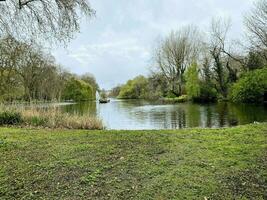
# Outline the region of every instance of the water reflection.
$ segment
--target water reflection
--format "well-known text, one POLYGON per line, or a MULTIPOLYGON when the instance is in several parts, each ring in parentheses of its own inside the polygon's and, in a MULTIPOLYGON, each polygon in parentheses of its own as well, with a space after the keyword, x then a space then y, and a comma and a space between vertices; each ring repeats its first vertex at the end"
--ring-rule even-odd
POLYGON ((104 122, 108 129, 176 129, 192 127, 224 127, 250 123, 256 121, 262 122, 267 120, 267 107, 263 105, 251 105, 239 104, 239 105, 228 103, 206 104, 197 104, 187 103, 171 105, 163 105, 152 102, 132 100, 117 100, 113 99, 109 104, 99 104, 96 102, 91 102, 60 106, 65 112, 83 114, 97 116, 103 119, 104 122))

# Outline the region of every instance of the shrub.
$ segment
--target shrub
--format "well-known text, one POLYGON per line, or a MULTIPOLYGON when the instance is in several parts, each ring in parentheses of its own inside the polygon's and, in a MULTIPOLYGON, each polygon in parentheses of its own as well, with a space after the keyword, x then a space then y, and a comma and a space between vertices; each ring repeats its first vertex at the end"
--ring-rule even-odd
POLYGON ((5 111, 1 113, 0 114, 0 125, 14 125, 22 123, 22 117, 20 113, 11 111, 5 111))
POLYGON ((200 86, 200 93, 198 97, 194 97, 193 100, 193 101, 198 102, 215 102, 217 99, 217 93, 216 89, 212 87, 208 84, 204 83, 201 83, 200 86))
POLYGON ((231 90, 230 97, 234 102, 248 102, 246 103, 259 102, 264 101, 264 97, 267 93, 267 67, 265 67, 265 68, 252 71, 247 73, 242 76, 238 82, 234 84, 231 90))
POLYGON ((167 98, 176 98, 177 97, 173 92, 169 91, 167 95, 167 98))

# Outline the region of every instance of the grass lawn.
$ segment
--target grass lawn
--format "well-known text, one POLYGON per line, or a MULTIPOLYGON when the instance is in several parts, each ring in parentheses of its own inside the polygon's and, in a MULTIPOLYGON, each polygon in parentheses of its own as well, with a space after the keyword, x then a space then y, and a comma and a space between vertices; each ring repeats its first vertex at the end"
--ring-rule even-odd
POLYGON ((160 199, 267 199, 267 124, 248 125, 233 128, 219 129, 196 129, 165 131, 116 131, 42 130, 36 130, 13 128, 0 128, 0 199, 125 199, 160 199))

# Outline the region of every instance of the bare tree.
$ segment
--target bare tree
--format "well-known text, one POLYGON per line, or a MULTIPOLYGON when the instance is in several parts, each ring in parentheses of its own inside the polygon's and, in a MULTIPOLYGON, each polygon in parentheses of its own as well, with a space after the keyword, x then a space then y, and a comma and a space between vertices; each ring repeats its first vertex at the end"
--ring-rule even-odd
POLYGON ((182 91, 182 87, 184 83, 184 78, 183 76, 188 66, 192 64, 192 62, 196 60, 198 56, 200 43, 199 36, 199 32, 197 28, 192 26, 188 26, 183 28, 178 31, 172 31, 168 37, 160 43, 158 48, 156 49, 155 58, 156 65, 158 69, 159 69, 166 79, 169 85, 171 91, 176 95, 181 95, 182 91))
POLYGON ((22 88, 20 87, 21 83, 19 77, 16 72, 16 67, 18 51, 18 47, 15 44, 14 40, 11 38, 5 38, 7 39, 1 41, 0 44, 0 100, 7 100, 11 101, 14 96, 20 96, 16 93, 22 88))
POLYGON ((230 49, 230 46, 226 47, 228 45, 227 36, 230 26, 230 20, 217 19, 213 19, 211 26, 211 31, 210 52, 213 63, 214 78, 216 83, 215 86, 217 91, 225 98, 227 97, 228 84, 237 80, 238 71, 243 67, 247 65, 241 56, 235 56, 226 48, 230 49))
POLYGON ((250 39, 251 43, 253 49, 261 53, 259 54, 263 56, 264 56, 267 61, 267 0, 260 0, 256 2, 254 7, 251 11, 246 17, 245 15, 245 24, 249 32, 248 37, 250 39))
POLYGON ((7 0, 0 3, 0 38, 11 34, 14 38, 26 41, 37 40, 44 40, 65 42, 72 38, 74 33, 79 30, 79 20, 81 15, 85 15, 91 17, 95 12, 90 6, 89 2, 86 0, 7 0))

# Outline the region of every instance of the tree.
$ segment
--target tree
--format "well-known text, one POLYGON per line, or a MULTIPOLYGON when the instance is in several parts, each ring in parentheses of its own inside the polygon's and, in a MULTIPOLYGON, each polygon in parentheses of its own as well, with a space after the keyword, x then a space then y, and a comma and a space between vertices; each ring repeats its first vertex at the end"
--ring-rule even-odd
POLYGON ((157 99, 161 98, 165 96, 167 96, 168 92, 168 81, 167 83, 166 79, 162 73, 161 72, 159 73, 152 73, 148 78, 148 95, 149 99, 157 99))
POLYGON ((17 60, 19 52, 19 48, 16 42, 13 38, 8 37, 2 40, 0 40, 0 100, 5 101, 12 101, 13 99, 20 98, 23 96, 23 88, 21 82, 20 76, 17 73, 17 60))
POLYGON ((72 38, 74 33, 79 30, 79 19, 81 14, 91 17, 95 12, 90 6, 89 2, 86 0, 8 0, 0 3, 0 35, 5 36, 10 35, 17 39, 27 41, 31 41, 34 39, 42 39, 52 41, 66 41, 72 38))
POLYGON ((118 98, 127 99, 143 99, 147 98, 148 90, 148 80, 143 76, 137 76, 137 77, 133 79, 128 81, 125 85, 123 85, 120 91, 118 98))
POLYGON ((212 21, 211 30, 210 55, 211 55, 213 62, 213 68, 215 83, 215 87, 218 93, 221 94, 222 98, 226 98, 228 93, 228 88, 229 84, 237 80, 237 74, 239 69, 239 65, 233 64, 234 62, 243 63, 244 62, 238 59, 226 50, 226 44, 227 34, 230 27, 230 20, 226 21, 221 19, 215 19, 212 21))
MULTIPOLYGON (((41 50, 41 47, 34 44, 28 44, 18 41, 11 37, 7 37, 7 38, 0 40, 0 101, 24 100, 28 101, 37 100, 45 100, 47 101, 56 100, 60 101, 62 96, 63 91, 67 86, 72 78, 81 79, 77 76, 65 71, 55 63, 55 60, 53 56, 41 50)), ((95 88, 90 86, 87 82, 81 80, 81 86, 85 86, 81 91, 83 96, 86 96, 91 99, 94 98, 95 92, 95 88)), ((97 84, 94 78, 91 78, 87 75, 81 77, 89 77, 85 80, 92 83, 97 86, 97 84)), ((80 95, 81 93, 76 93, 80 95)))
POLYGON ((81 74, 80 79, 91 85, 95 90, 95 91, 99 91, 100 89, 98 83, 97 83, 95 78, 94 75, 90 74, 91 73, 87 73, 82 75, 81 74))
POLYGON ((201 73, 203 78, 206 83, 211 83, 212 78, 211 63, 210 58, 206 56, 205 58, 204 56, 204 60, 202 66, 201 73))
POLYGON ((121 90, 122 86, 120 85, 119 85, 115 87, 111 89, 111 90, 108 95, 110 97, 117 97, 119 94, 121 90))
POLYGON ((266 65, 267 65, 267 59, 266 61, 262 55, 261 57, 261 52, 251 50, 248 55, 247 62, 247 68, 249 71, 261 68, 266 65))
POLYGON ((193 99, 199 97, 200 93, 200 87, 198 73, 198 68, 197 63, 193 63, 188 69, 186 73, 186 92, 189 97, 189 98, 193 99))
POLYGON ((166 79, 170 88, 171 92, 178 96, 182 94, 182 88, 184 85, 184 74, 188 66, 190 66, 194 60, 197 60, 200 44, 199 37, 199 33, 196 27, 189 26, 176 31, 177 32, 172 31, 168 37, 160 43, 158 48, 156 50, 155 56, 155 60, 156 66, 166 79))
POLYGON ((262 56, 267 60, 267 0, 258 0, 255 4, 254 8, 251 11, 245 18, 245 24, 249 32, 248 36, 251 42, 252 48, 260 52, 263 52, 262 56))
POLYGON ((63 99, 66 100, 81 101, 94 100, 95 98, 95 93, 92 87, 88 84, 81 80, 75 79, 77 78, 72 77, 67 83, 64 90, 63 95, 63 99))

